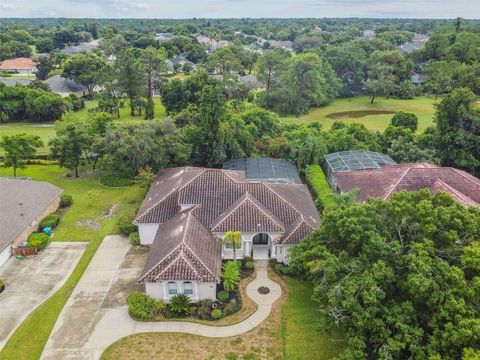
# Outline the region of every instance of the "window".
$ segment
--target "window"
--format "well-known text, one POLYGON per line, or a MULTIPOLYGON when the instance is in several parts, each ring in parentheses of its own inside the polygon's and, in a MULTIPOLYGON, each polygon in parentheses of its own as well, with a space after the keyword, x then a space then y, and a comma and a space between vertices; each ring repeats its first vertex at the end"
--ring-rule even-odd
MULTIPOLYGON (((224 249, 228 250, 232 250, 233 248, 233 246, 231 242, 228 242, 224 244, 224 249)), ((242 249, 242 245, 243 241, 241 239, 239 246, 235 249, 238 250, 242 249)))
POLYGON ((193 295, 193 283, 191 282, 184 282, 183 285, 183 293, 186 295, 193 295))
POLYGON ((175 282, 168 282, 167 287, 169 296, 170 295, 176 295, 178 293, 177 288, 177 283, 175 282))

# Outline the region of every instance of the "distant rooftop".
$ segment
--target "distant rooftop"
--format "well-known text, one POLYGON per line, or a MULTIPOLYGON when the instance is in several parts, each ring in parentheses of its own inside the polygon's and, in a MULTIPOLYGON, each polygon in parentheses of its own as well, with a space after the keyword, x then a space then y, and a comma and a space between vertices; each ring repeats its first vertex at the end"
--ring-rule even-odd
POLYGON ((245 172, 246 181, 259 181, 275 183, 293 183, 300 184, 302 183, 295 165, 291 162, 285 160, 269 158, 244 158, 240 159, 233 159, 223 164, 223 169, 228 170, 237 170, 245 172))

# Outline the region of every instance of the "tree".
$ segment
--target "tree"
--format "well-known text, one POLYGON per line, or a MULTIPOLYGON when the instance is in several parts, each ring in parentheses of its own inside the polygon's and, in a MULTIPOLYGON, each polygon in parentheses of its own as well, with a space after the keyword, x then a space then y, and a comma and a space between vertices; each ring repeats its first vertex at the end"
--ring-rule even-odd
POLYGON ((118 78, 116 73, 116 69, 110 64, 106 64, 99 72, 98 77, 98 83, 103 87, 99 94, 98 103, 98 108, 102 111, 108 112, 117 116, 117 118, 120 118, 120 112, 119 101, 120 95, 118 83, 118 78))
POLYGON ((67 119, 57 123, 55 129, 57 136, 50 141, 51 150, 53 157, 58 157, 60 166, 70 169, 75 171, 75 177, 79 177, 78 169, 82 155, 91 147, 92 140, 84 123, 80 121, 76 121, 72 119, 67 119))
POLYGON ((68 59, 65 64, 63 72, 63 77, 72 79, 78 83, 84 85, 89 96, 98 82, 98 73, 105 63, 102 58, 92 53, 78 53, 78 54, 68 59))
POLYGON ((44 56, 40 56, 37 61, 36 66, 37 70, 35 73, 37 79, 41 80, 45 80, 47 79, 50 72, 54 69, 53 65, 50 60, 49 57, 44 56))
POLYGON ((154 119, 154 104, 152 98, 153 94, 154 82, 161 74, 166 73, 166 60, 165 53, 158 50, 152 47, 148 47, 142 52, 141 56, 141 60, 144 66, 146 72, 147 78, 147 101, 145 111, 145 119, 154 119))
POLYGON ((235 262, 237 261, 236 256, 236 250, 240 248, 242 239, 241 236, 241 232, 237 231, 227 231, 223 239, 223 243, 226 244, 230 244, 233 251, 233 257, 235 262))
POLYGON ((465 207, 453 200, 449 195, 440 192, 433 197, 427 189, 419 192, 403 192, 394 194, 390 200, 370 199, 364 204, 353 202, 331 207, 323 215, 321 228, 291 250, 290 270, 303 273, 314 282, 313 299, 319 302, 320 327, 327 333, 332 329, 341 328, 347 340, 345 349, 338 359, 460 359, 467 348, 476 348, 480 340, 480 317, 478 280, 480 271, 472 257, 478 248, 476 243, 480 235, 480 210, 472 207, 465 207))
POLYGON ((39 136, 23 134, 7 135, 3 136, 0 141, 0 147, 4 149, 5 155, 4 167, 13 167, 14 177, 16 177, 18 167, 19 168, 26 168, 25 160, 32 157, 36 154, 37 148, 43 146, 43 142, 39 136))
POLYGON ((135 116, 136 103, 139 97, 145 94, 145 87, 147 83, 145 73, 145 68, 139 59, 135 50, 129 49, 124 49, 119 53, 114 65, 115 72, 117 76, 118 85, 119 91, 125 94, 129 98, 130 106, 130 115, 135 116))
POLYGON ((458 67, 460 64, 456 61, 433 61, 428 64, 425 69, 425 73, 427 77, 426 87, 430 89, 435 95, 435 99, 437 99, 439 94, 443 93, 447 93, 453 90, 454 85, 453 80, 458 67))
POLYGON ((405 127, 411 129, 413 133, 417 130, 418 124, 418 119, 416 115, 415 114, 401 111, 397 111, 394 115, 391 120, 391 124, 394 126, 399 127, 405 127))
POLYGON ((280 67, 289 56, 290 56, 288 52, 282 49, 274 49, 274 50, 267 52, 262 56, 260 60, 259 75, 259 79, 265 82, 266 86, 265 95, 265 104, 266 108, 271 108, 270 95, 272 88, 275 87, 273 83, 274 82, 280 68, 280 67))
POLYGON ((370 103, 373 104, 375 99, 379 96, 388 96, 392 94, 395 88, 395 79, 389 67, 384 65, 378 65, 368 72, 368 78, 365 83, 365 87, 370 98, 370 103))
POLYGON ((208 62, 209 68, 213 70, 217 70, 222 76, 223 80, 223 85, 224 91, 226 88, 226 79, 227 75, 234 69, 238 68, 238 61, 232 51, 229 47, 224 47, 219 49, 210 55, 208 62))
POLYGON ((479 174, 480 168, 480 111, 475 107, 476 97, 469 89, 460 88, 455 90, 438 104, 436 108, 435 119, 437 127, 437 150, 440 156, 441 164, 445 166, 452 166, 467 170, 475 174, 479 174))

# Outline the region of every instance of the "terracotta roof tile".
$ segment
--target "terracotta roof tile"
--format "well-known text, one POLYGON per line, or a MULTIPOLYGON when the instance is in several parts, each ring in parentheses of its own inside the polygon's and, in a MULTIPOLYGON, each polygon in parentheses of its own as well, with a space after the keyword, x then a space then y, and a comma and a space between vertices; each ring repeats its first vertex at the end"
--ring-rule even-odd
POLYGON ((34 61, 30 58, 25 58, 19 57, 21 58, 10 59, 4 60, 0 65, 0 69, 7 70, 15 70, 19 69, 30 70, 34 68, 34 61))

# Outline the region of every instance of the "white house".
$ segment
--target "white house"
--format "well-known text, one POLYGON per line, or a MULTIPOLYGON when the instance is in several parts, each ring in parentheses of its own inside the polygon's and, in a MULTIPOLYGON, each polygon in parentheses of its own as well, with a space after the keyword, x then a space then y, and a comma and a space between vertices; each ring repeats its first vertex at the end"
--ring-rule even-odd
POLYGON ((291 182, 283 183, 271 182, 271 178, 267 181, 250 181, 246 176, 246 171, 182 167, 161 170, 151 187, 140 209, 135 221, 139 228, 141 244, 152 246, 140 280, 144 282, 147 294, 166 301, 178 293, 185 293, 195 301, 208 298, 216 299, 216 285, 220 280, 221 259, 231 259, 235 256, 231 243, 224 244, 223 239, 227 231, 239 231, 241 235, 241 245, 235 252, 237 258, 250 257, 254 259, 275 259, 280 262, 287 263, 289 258, 289 248, 314 231, 319 225, 319 216, 306 185, 291 182))
POLYGON ((22 75, 34 75, 37 69, 36 68, 35 63, 32 58, 24 58, 20 57, 22 58, 8 59, 0 63, 0 71, 10 73, 22 75))

